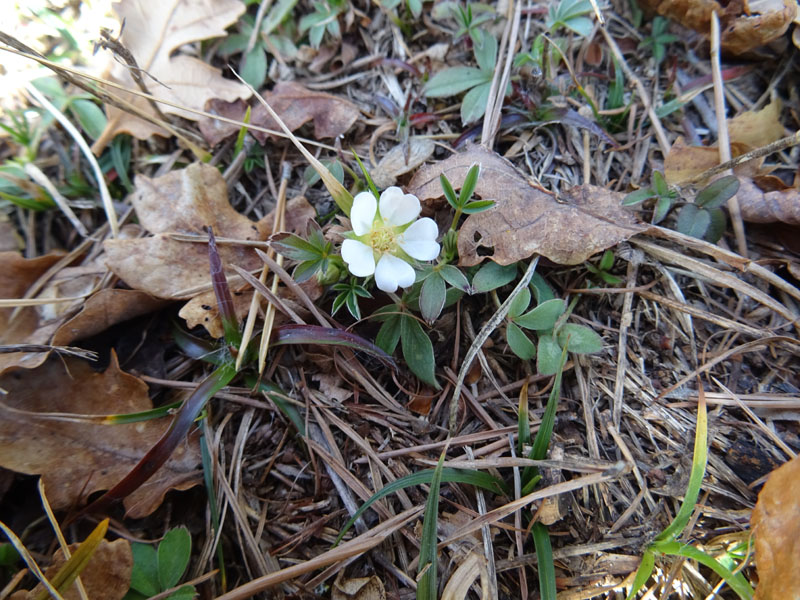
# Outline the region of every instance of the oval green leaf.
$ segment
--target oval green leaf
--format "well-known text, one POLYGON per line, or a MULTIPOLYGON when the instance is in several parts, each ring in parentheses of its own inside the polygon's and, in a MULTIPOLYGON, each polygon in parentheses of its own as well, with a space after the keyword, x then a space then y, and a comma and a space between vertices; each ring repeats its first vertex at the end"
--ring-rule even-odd
POLYGON ((545 302, 521 316, 514 318, 514 320, 519 326, 538 331, 552 329, 558 319, 565 312, 565 302, 561 299, 553 299, 545 302))

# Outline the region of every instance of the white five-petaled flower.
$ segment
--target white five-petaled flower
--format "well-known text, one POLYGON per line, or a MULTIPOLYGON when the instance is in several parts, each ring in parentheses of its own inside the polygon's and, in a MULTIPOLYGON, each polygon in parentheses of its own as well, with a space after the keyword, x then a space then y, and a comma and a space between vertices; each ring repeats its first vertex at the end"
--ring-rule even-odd
POLYGON ((353 275, 363 277, 373 275, 378 288, 386 292, 395 292, 399 286, 408 287, 415 282, 415 271, 409 262, 413 259, 424 261, 434 260, 439 254, 440 247, 436 240, 438 228, 435 222, 428 217, 417 220, 422 208, 417 197, 411 194, 404 194, 400 188, 393 186, 382 191, 379 203, 371 192, 361 192, 354 197, 350 215, 353 231, 353 236, 342 243, 341 255, 353 275))

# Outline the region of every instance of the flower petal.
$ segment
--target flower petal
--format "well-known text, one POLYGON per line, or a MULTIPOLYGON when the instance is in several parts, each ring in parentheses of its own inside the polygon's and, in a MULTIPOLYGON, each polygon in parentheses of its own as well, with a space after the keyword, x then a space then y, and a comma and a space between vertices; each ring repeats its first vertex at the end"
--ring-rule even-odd
POLYGON ((358 236, 364 235, 370 231, 377 211, 377 202, 374 196, 371 192, 361 192, 354 197, 350 215, 350 218, 354 233, 358 236))
POLYGON ((374 275, 376 284, 378 288, 385 292, 395 292, 398 286, 407 287, 411 286, 415 280, 415 273, 413 268, 406 261, 387 253, 382 256, 378 262, 374 275))
POLYGON ((424 261, 433 260, 440 254, 440 246, 435 240, 438 235, 438 227, 432 219, 426 217, 415 222, 399 237, 398 242, 399 246, 409 255, 415 259, 424 261))
POLYGON ((391 186, 382 192, 380 198, 380 213, 383 220, 387 223, 393 226, 399 226, 404 225, 414 220, 419 214, 421 210, 420 202, 417 197, 411 194, 404 194, 400 188, 395 186, 391 186))
POLYGON ((343 260, 347 263, 348 269, 353 275, 360 277, 365 277, 371 275, 375 272, 375 261, 372 249, 358 240, 346 239, 342 244, 341 253, 343 260))

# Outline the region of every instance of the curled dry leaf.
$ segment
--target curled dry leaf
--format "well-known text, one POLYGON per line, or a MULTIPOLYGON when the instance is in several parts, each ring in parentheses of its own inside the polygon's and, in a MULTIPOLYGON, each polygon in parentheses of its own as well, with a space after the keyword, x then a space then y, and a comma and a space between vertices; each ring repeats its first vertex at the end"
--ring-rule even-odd
MULTIPOLYGON (((152 95, 162 100, 201 111, 208 99, 217 98, 229 101, 250 96, 247 87, 234 80, 223 78, 219 70, 194 57, 183 54, 174 54, 178 48, 188 43, 226 35, 226 28, 235 22, 246 10, 241 0, 126 0, 113 5, 121 23, 125 22, 120 41, 136 60, 146 86, 152 95)), ((98 154, 116 134, 124 132, 144 140, 153 135, 168 136, 168 131, 114 107, 107 106, 108 124, 93 148, 98 154)), ((129 67, 120 59, 113 62, 110 79, 130 89, 140 91, 130 74, 129 67)), ((147 101, 137 96, 111 88, 110 92, 118 95, 148 114, 156 116, 155 111, 147 101)), ((194 120, 202 118, 194 113, 161 103, 160 108, 163 112, 194 120)))
MULTIPOLYGON (((121 240, 107 240, 104 244, 107 266, 130 286, 160 298, 191 298, 194 294, 189 290, 210 283, 207 244, 176 241, 171 237, 171 233, 204 235, 207 227, 212 226, 217 237, 244 240, 264 240, 271 232, 272 215, 268 215, 257 223, 236 212, 228 203, 226 183, 216 168, 202 164, 193 164, 186 168, 155 179, 139 176, 136 180, 137 189, 131 198, 139 220, 148 231, 157 235, 145 238, 121 240)), ((224 264, 234 264, 252 271, 263 264, 251 247, 234 244, 219 244, 219 250, 224 264)), ((314 210, 303 197, 287 203, 287 229, 304 228, 308 218, 313 217, 314 210)))
POLYGON ((747 178, 741 178, 739 191, 737 196, 743 219, 750 222, 763 223, 781 222, 791 225, 800 225, 800 190, 793 188, 781 189, 770 191, 763 191, 754 180, 747 178))
POLYGON ((460 264, 470 266, 480 263, 487 255, 498 264, 506 265, 539 254, 559 264, 579 264, 594 254, 644 231, 646 227, 639 223, 632 212, 620 206, 623 195, 590 185, 577 186, 567 191, 557 200, 530 181, 507 161, 495 153, 479 147, 472 147, 465 152, 455 155, 437 164, 420 169, 409 184, 409 191, 425 201, 442 196, 439 174, 444 173, 456 189, 461 186, 468 170, 474 163, 482 164, 475 193, 485 200, 495 200, 495 206, 487 211, 470 215, 459 228, 458 245, 460 264))
MULTIPOLYGON (((124 539, 118 539, 112 542, 103 539, 80 574, 80 578, 86 592, 86 597, 96 600, 122 600, 130 587, 133 559, 130 543, 124 539)), ((45 571, 46 578, 50 581, 67 561, 60 549, 55 552, 53 561, 45 571)), ((43 593, 48 596, 43 584, 39 584, 30 591, 17 591, 11 596, 11 600, 33 600, 43 593)), ((75 582, 66 592, 62 593, 64 600, 80 600, 82 597, 75 582)), ((72 544, 69 549, 73 552, 78 548, 79 544, 72 544)))
MULTIPOLYGON (((0 253, 0 297, 11 299, 22 298, 29 288, 51 267, 62 258, 62 254, 52 254, 32 259, 25 259, 18 252, 11 251, 0 253)), ((47 344, 57 324, 47 324, 40 316, 38 307, 27 307, 19 310, 12 320, 13 308, 0 308, 0 344, 7 345, 24 343, 33 344, 47 344)), ((40 364, 47 357, 46 353, 9 353, 0 355, 0 373, 12 366, 17 365, 32 368, 40 364)))
MULTIPOLYGON (((188 328, 192 329, 198 326, 204 326, 211 336, 218 339, 224 337, 224 329, 217 305, 214 290, 195 296, 180 309, 178 316, 185 320, 188 328)), ((239 322, 245 319, 248 313, 253 294, 252 290, 245 291, 232 291, 234 310, 239 322)))
POLYGON ((395 184, 398 177, 415 169, 423 163, 433 154, 435 147, 434 142, 428 138, 416 137, 411 137, 406 144, 400 144, 393 147, 380 161, 376 168, 372 170, 371 176, 376 186, 380 189, 384 189, 395 184))
POLYGON ((751 525, 755 540, 755 560, 759 579, 759 583, 755 591, 755 600, 782 600, 800 598, 800 512, 800 457, 796 457, 771 473, 759 496, 751 518, 751 525))
POLYGON ((735 54, 742 54, 760 47, 783 35, 788 29, 794 19, 797 9, 796 0, 743 0, 729 3, 712 0, 641 0, 640 5, 644 9, 653 11, 703 35, 709 35, 711 15, 714 11, 720 16, 721 24, 720 42, 724 51, 735 54))
POLYGON ((331 600, 385 600, 386 596, 385 590, 382 581, 376 576, 357 578, 344 578, 344 571, 340 571, 334 583, 331 593, 331 600))
MULTIPOLYGON (((314 125, 314 135, 315 139, 334 138, 345 133, 356 121, 360 113, 358 107, 346 99, 327 93, 310 90, 295 82, 278 82, 272 92, 264 91, 263 96, 292 132, 311 120, 314 125)), ((206 119, 200 122, 200 130, 207 142, 213 146, 239 131, 239 126, 212 119, 206 119)), ((243 101, 230 102, 214 99, 207 102, 206 109, 210 113, 239 121, 244 119, 247 106, 243 101)), ((264 106, 259 103, 252 108, 250 123, 257 126, 279 131, 279 126, 271 117, 264 106)), ((258 131, 250 132, 261 144, 265 143, 267 135, 258 131)))
MULTIPOLYGON (((105 424, 60 420, 36 413, 67 413, 81 415, 100 415, 134 413, 153 409, 144 381, 120 370, 114 354, 106 371, 97 373, 84 361, 68 357, 52 357, 36 369, 9 369, 0 376, 0 387, 8 392, 0 405, 0 466, 25 474, 41 474, 50 502, 56 510, 80 505, 90 493, 110 488, 122 479, 161 436, 171 422, 169 418, 126 424, 105 424)), ((127 513, 132 518, 145 517, 156 509, 169 489, 186 489, 201 482, 201 473, 196 469, 200 462, 200 450, 195 438, 191 438, 178 447, 164 466, 140 488, 124 500, 127 513)))

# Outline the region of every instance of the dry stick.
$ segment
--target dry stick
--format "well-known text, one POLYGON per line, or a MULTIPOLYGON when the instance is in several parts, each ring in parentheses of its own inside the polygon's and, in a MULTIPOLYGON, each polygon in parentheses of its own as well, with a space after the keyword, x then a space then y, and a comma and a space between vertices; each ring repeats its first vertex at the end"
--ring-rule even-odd
MULTIPOLYGON (((481 528, 481 532, 484 550, 484 555, 488 568, 488 583, 489 591, 488 595, 491 600, 497 600, 498 596, 497 577, 492 540, 492 536, 490 531, 490 527, 487 525, 481 528)), ((477 487, 475 491, 477 503, 478 512, 481 516, 486 513, 486 502, 483 490, 477 487)), ((471 447, 466 447, 465 450, 467 455, 470 460, 474 460, 474 453, 471 447)), ((521 597, 527 597, 526 593, 521 597)))
POLYGON ((455 435, 455 430, 457 423, 457 416, 459 401, 463 384, 472 362, 482 346, 491 334, 500 324, 509 310, 511 304, 515 298, 528 284, 537 266, 539 258, 537 255, 531 262, 523 276, 506 300, 502 303, 500 307, 478 333, 466 354, 460 370, 450 404, 449 419, 449 426, 450 436, 455 435))
POLYGON ((273 574, 255 579, 217 598, 216 600, 243 600, 278 584, 298 577, 306 573, 366 552, 384 542, 395 531, 417 517, 423 510, 422 506, 409 509, 388 520, 354 539, 305 562, 285 568, 273 574))
MULTIPOLYGON (((714 84, 714 91, 715 109, 718 126, 718 137, 719 157, 721 162, 725 162, 731 159, 730 141, 728 132, 724 92, 724 84, 721 71, 720 58, 720 40, 719 19, 716 12, 712 10, 711 19, 711 58, 712 76, 714 84)), ((743 222, 737 195, 733 195, 728 201, 728 206, 739 252, 743 257, 748 257, 747 244, 743 222)))
MULTIPOLYGON (((632 321, 632 305, 634 294, 631 290, 624 295, 619 332, 617 364, 612 411, 612 423, 618 429, 620 428, 625 379, 627 367, 627 343, 628 331, 632 321)), ((635 287, 638 274, 638 268, 643 259, 642 252, 634 251, 628 262, 626 288, 630 289, 635 287)))
MULTIPOLYGON (((253 332, 260 302, 259 290, 255 289, 252 297, 235 366, 236 370, 240 369, 245 353, 253 332)), ((281 230, 285 221, 286 190, 288 185, 289 173, 288 165, 284 163, 282 167, 282 177, 275 210, 272 229, 273 234, 281 230)), ((258 372, 262 374, 266 361, 266 355, 275 315, 275 306, 268 298, 267 312, 265 316, 258 359, 258 372)), ((258 281, 264 286, 270 268, 265 264, 262 268, 258 281)), ((277 294, 278 278, 274 275, 271 290, 273 295, 277 294)), ((271 248, 266 252, 274 258, 275 250, 271 248)), ((282 265, 282 255, 277 262, 282 265)))
POLYGON ((670 144, 658 117, 652 105, 648 94, 641 80, 632 72, 614 39, 608 32, 604 25, 600 29, 609 47, 629 80, 634 82, 638 93, 647 112, 655 132, 662 153, 665 157, 669 150, 670 144))
POLYGON ((90 234, 69 205, 67 200, 58 190, 44 173, 33 163, 26 163, 24 169, 27 175, 36 183, 45 188, 62 212, 82 237, 86 237, 90 234))
POLYGON ((503 33, 499 55, 502 56, 506 49, 508 50, 501 78, 499 77, 500 71, 496 67, 493 77, 487 102, 487 108, 481 135, 481 145, 488 149, 493 148, 495 137, 499 129, 500 117, 505 96, 505 92, 509 79, 514 56, 514 50, 518 36, 521 14, 522 0, 516 0, 516 4, 512 1, 509 5, 509 11, 514 4, 514 12, 513 19, 507 25, 503 33), (509 37, 509 24, 512 29, 509 37))
POLYGON ((49 112, 54 116, 75 141, 89 163, 95 176, 106 215, 111 231, 112 237, 117 237, 119 233, 119 225, 110 194, 106 185, 103 173, 91 150, 81 135, 64 114, 51 103, 31 84, 25 84, 26 91, 32 96, 49 112))

